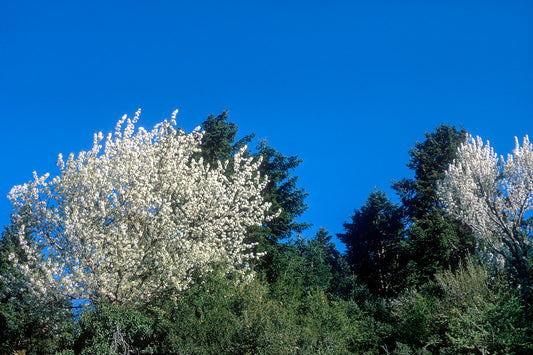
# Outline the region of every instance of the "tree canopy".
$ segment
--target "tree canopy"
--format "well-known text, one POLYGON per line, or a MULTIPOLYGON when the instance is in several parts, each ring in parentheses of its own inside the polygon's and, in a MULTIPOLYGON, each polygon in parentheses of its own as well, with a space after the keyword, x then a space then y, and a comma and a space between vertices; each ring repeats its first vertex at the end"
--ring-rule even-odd
POLYGON ((27 257, 27 264, 13 255, 12 257, 29 279, 28 289, 45 296, 55 292, 76 299, 105 300, 116 303, 145 302, 156 295, 186 288, 199 277, 216 269, 222 263, 224 272, 234 270, 246 273, 245 263, 257 257, 250 249, 255 245, 244 242, 247 228, 264 224, 271 204, 263 199, 261 193, 268 183, 268 178, 257 173, 261 161, 244 156, 244 148, 234 154, 230 176, 226 175, 227 161, 208 166, 194 156, 200 151, 203 133, 197 130, 188 134, 175 128, 175 112, 171 120, 160 123, 150 132, 140 128, 135 132, 135 125, 140 112, 122 128, 126 116, 118 123, 114 134, 109 134, 102 153, 102 134, 95 135, 93 148, 88 152, 81 152, 76 159, 73 153, 65 163, 60 154, 59 161, 60 175, 48 181, 48 175, 40 177, 35 174, 35 180, 13 188, 9 195, 14 206, 13 223, 27 257), (46 256, 39 252, 38 247, 46 249, 46 256))
POLYGON ((190 134, 176 127, 175 114, 149 131, 137 126, 139 111, 132 120, 124 117, 107 139, 96 133, 92 150, 58 160, 59 175, 53 178, 34 174, 34 180, 14 187, 9 196, 14 207, 12 221, 0 238, 0 353, 115 354, 198 354, 374 354, 485 353, 524 354, 533 352, 533 319, 531 290, 533 183, 533 146, 526 137, 506 159, 497 157, 490 146, 450 126, 442 125, 411 149, 409 167, 415 176, 393 183, 400 200, 398 204, 376 188, 350 218, 338 238, 347 246, 345 254, 336 249, 334 237, 322 227, 312 236, 306 236, 308 224, 298 220, 307 207, 305 190, 299 187, 295 170, 303 160, 295 156, 286 156, 263 140, 250 149, 254 134, 238 139, 238 128, 225 111, 217 116, 211 115, 190 134))

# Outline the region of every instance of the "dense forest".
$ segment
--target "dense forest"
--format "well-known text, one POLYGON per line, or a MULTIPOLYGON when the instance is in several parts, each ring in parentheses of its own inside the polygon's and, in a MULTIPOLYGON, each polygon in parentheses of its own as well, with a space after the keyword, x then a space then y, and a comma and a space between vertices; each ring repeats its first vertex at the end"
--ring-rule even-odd
POLYGON ((533 352, 533 229, 533 149, 526 137, 506 160, 495 155, 489 145, 471 137, 467 131, 443 124, 414 143, 406 162, 413 176, 392 183, 398 204, 381 190, 370 191, 366 203, 345 218, 344 232, 336 236, 345 247, 340 253, 327 229, 308 236, 311 224, 300 221, 307 207, 305 189, 298 185, 297 168, 303 161, 296 156, 286 156, 264 141, 256 142, 253 134, 239 138, 238 126, 224 113, 209 116, 192 134, 175 127, 174 118, 155 127, 154 131, 134 130, 136 119, 121 121, 107 140, 96 134, 93 150, 58 161, 60 175, 52 180, 36 176, 34 181, 14 188, 9 195, 14 207, 11 225, 5 226, 0 243, 0 353, 11 354, 455 354, 528 354, 533 352))

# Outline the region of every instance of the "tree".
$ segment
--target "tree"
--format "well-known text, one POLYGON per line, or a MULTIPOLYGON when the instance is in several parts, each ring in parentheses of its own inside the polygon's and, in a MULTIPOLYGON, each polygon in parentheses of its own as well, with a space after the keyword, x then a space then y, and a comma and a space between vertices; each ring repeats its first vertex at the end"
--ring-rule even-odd
POLYGON ((443 178, 447 167, 453 162, 458 147, 465 139, 466 133, 465 129, 457 130, 454 126, 440 125, 435 132, 425 134, 426 140, 422 142, 416 142, 414 147, 409 152, 411 158, 408 166, 414 173, 414 178, 402 180, 394 183, 393 187, 400 197, 407 226, 407 235, 406 244, 411 263, 405 272, 414 284, 421 284, 433 279, 435 273, 450 268, 456 268, 465 257, 473 253, 475 243, 471 232, 468 227, 455 218, 446 214, 441 206, 437 192, 437 182, 443 178))
POLYGON ((332 241, 332 237, 325 228, 320 228, 314 237, 308 239, 300 238, 291 242, 279 243, 269 249, 272 263, 266 271, 266 275, 271 287, 272 293, 282 298, 288 295, 297 298, 312 291, 318 290, 330 294, 339 295, 344 292, 347 287, 347 276, 349 268, 346 262, 332 241))
POLYGON ((122 129, 126 116, 119 121, 113 134, 109 133, 102 153, 103 134, 95 134, 93 148, 88 152, 82 152, 75 158, 73 152, 66 162, 59 156, 60 175, 48 181, 49 173, 41 177, 34 173, 34 181, 14 187, 9 195, 14 207, 12 220, 28 260, 27 264, 12 255, 13 259, 31 282, 28 288, 39 294, 59 293, 74 299, 88 299, 94 302, 105 301, 117 304, 130 303, 143 304, 155 296, 185 289, 198 278, 217 269, 224 273, 235 270, 244 275, 247 271, 246 263, 258 257, 250 250, 254 245, 243 242, 248 227, 264 224, 270 205, 260 195, 269 180, 257 172, 260 162, 244 156, 245 146, 234 155, 231 174, 226 174, 227 162, 208 166, 194 156, 201 151, 202 133, 197 130, 189 134, 175 128, 175 111, 170 122, 165 120, 149 132, 141 127, 135 133, 135 124, 139 118, 140 110, 133 119, 128 119, 126 127, 122 129), (37 247, 42 247, 45 253, 40 253, 37 247))
POLYGON ((238 130, 238 126, 232 122, 227 122, 229 116, 227 111, 224 111, 216 117, 211 114, 202 124, 202 129, 204 132, 200 146, 201 150, 200 155, 203 159, 205 163, 216 166, 219 160, 223 162, 228 160, 231 162, 234 155, 238 152, 254 138, 254 134, 248 135, 236 142, 235 141, 238 130))
MULTIPOLYGON (((258 244, 257 251, 265 252, 281 239, 290 237, 295 233, 300 233, 309 227, 309 224, 295 221, 308 208, 304 200, 308 195, 305 190, 297 187, 298 177, 291 174, 303 161, 296 156, 286 156, 272 147, 265 141, 260 141, 255 151, 245 151, 245 155, 261 161, 258 169, 261 174, 269 177, 269 181, 262 191, 263 199, 272 204, 268 213, 269 218, 263 226, 249 228, 246 241, 258 244)), ((217 116, 211 115, 201 124, 204 132, 202 139, 200 156, 204 158, 204 162, 211 164, 219 160, 223 162, 228 161, 228 167, 232 167, 234 155, 253 140, 255 134, 247 135, 235 142, 239 128, 235 123, 226 121, 229 117, 226 110, 217 116)), ((266 264, 270 264, 267 260, 263 260, 266 264)), ((268 254, 264 258, 269 259, 268 254)))
POLYGON ((272 204, 269 213, 271 218, 260 232, 264 234, 269 244, 272 244, 283 238, 288 238, 295 233, 299 234, 310 227, 310 224, 297 222, 295 221, 297 217, 301 216, 308 206, 304 201, 308 194, 305 190, 297 187, 298 177, 291 174, 291 171, 295 170, 303 160, 298 158, 298 156, 286 156, 272 147, 268 145, 266 141, 261 141, 257 147, 257 152, 253 156, 262 162, 258 169, 270 179, 263 192, 264 199, 272 204))
POLYGON ((515 138, 516 144, 512 154, 508 154, 507 158, 497 156, 488 142, 484 144, 481 138, 469 136, 467 141, 459 147, 456 160, 450 165, 442 182, 439 187, 439 194, 449 213, 464 222, 474 231, 478 245, 478 249, 485 258, 510 269, 526 292, 530 294, 533 278, 533 234, 531 214, 533 210, 533 146, 530 142, 528 136, 524 137, 521 147, 517 138, 515 138))
POLYGON ((28 292, 27 287, 28 280, 13 266, 11 254, 24 260, 25 256, 20 244, 18 236, 11 228, 7 228, 2 234, 0 240, 0 353, 14 353, 18 351, 26 350, 31 353, 53 353, 68 345, 73 336, 73 330, 72 321, 73 315, 70 311, 69 305, 63 298, 55 299, 48 298, 43 300, 28 292))
POLYGON ((387 296, 394 292, 393 287, 397 283, 393 281, 395 272, 398 267, 400 245, 403 233, 402 213, 399 207, 391 202, 384 192, 376 190, 370 194, 365 204, 351 216, 352 221, 343 224, 346 233, 337 235, 346 246, 346 258, 355 274, 368 285, 370 290, 375 294, 387 296))
POLYGON ((340 294, 346 283, 346 279, 349 272, 348 266, 341 254, 335 247, 335 245, 332 241, 332 237, 327 230, 321 227, 313 238, 304 242, 302 239, 299 243, 301 251, 307 262, 307 269, 303 276, 305 281, 309 289, 319 289, 325 292, 336 294, 340 294))

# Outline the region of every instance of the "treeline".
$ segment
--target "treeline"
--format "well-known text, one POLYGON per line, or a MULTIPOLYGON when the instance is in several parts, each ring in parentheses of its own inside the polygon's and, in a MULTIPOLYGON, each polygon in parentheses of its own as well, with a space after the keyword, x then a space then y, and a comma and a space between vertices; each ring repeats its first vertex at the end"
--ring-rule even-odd
MULTIPOLYGON (((413 172, 413 177, 394 182, 392 187, 401 202, 396 205, 382 190, 371 191, 364 205, 356 209, 344 225, 344 232, 337 236, 347 249, 342 254, 336 249, 329 232, 321 228, 314 236, 305 237, 309 224, 296 222, 306 209, 306 191, 297 185, 295 170, 302 161, 296 156, 285 156, 265 142, 260 142, 255 149, 247 149, 244 155, 260 162, 258 172, 271 178, 261 194, 270 205, 268 220, 260 226, 249 227, 244 242, 254 246, 253 279, 244 280, 235 272, 217 272, 217 268, 224 269, 224 264, 217 264, 207 276, 203 275, 183 291, 162 293, 139 306, 133 303, 101 302, 86 305, 63 299, 42 300, 27 291, 12 261, 15 256, 23 262, 28 256, 14 227, 7 226, 2 236, 0 250, 0 330, 0 353, 71 354, 349 354, 525 354, 533 352, 533 327, 532 296, 527 291, 527 280, 518 280, 509 271, 480 256, 479 245, 472 229, 447 213, 439 199, 438 185, 456 156, 457 148, 466 140, 467 131, 442 124, 410 150, 408 166, 413 172)), ((194 153, 207 165, 225 161, 229 180, 235 155, 254 140, 253 134, 237 140, 238 128, 225 113, 210 117, 202 124, 203 134, 200 151, 194 153)))

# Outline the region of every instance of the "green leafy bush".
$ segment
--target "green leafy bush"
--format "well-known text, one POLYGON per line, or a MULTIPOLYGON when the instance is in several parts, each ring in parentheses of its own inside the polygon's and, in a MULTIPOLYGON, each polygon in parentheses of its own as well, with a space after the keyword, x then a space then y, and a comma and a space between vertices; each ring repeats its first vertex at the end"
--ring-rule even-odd
POLYGON ((443 291, 443 296, 438 300, 437 309, 439 321, 446 326, 446 339, 451 352, 468 353, 474 351, 484 353, 523 353, 533 350, 532 332, 531 326, 526 318, 525 305, 518 292, 507 281, 502 273, 491 275, 487 269, 470 261, 454 273, 448 271, 437 275, 437 280, 443 291))
POLYGON ((153 348, 153 335, 152 320, 140 311, 136 310, 131 306, 122 306, 106 304, 101 304, 93 309, 86 311, 78 321, 79 335, 75 345, 76 352, 83 354, 137 353, 150 353, 153 348))

